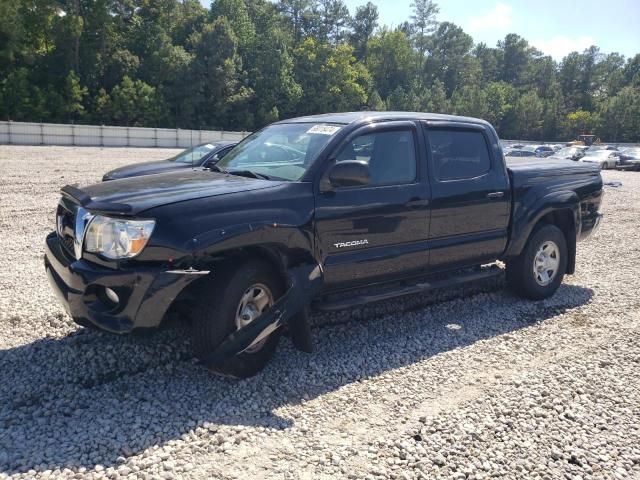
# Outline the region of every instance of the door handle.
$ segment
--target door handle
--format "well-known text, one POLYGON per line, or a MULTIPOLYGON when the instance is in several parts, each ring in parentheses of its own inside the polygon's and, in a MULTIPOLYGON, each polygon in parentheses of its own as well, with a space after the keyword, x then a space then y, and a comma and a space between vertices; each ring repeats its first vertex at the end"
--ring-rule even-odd
POLYGON ((430 200, 426 199, 413 198, 404 204, 406 208, 415 209, 428 206, 430 200))
POLYGON ((487 198, 492 199, 499 199, 504 197, 504 192, 492 192, 487 194, 487 198))

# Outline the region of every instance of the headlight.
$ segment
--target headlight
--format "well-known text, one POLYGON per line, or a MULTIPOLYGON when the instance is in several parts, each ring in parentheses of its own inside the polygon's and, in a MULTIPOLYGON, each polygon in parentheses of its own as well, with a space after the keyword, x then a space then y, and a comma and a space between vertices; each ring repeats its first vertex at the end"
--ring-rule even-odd
POLYGON ((153 231, 155 224, 155 220, 127 220, 95 215, 87 227, 84 242, 84 251, 100 254, 110 259, 117 259, 130 258, 139 254, 146 245, 153 231))

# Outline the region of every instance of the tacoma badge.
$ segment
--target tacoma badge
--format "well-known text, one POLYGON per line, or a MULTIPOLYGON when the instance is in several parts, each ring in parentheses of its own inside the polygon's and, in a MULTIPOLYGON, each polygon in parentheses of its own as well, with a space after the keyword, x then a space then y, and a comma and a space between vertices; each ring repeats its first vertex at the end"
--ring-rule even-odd
POLYGON ((346 242, 339 242, 334 244, 335 247, 338 248, 350 247, 353 246, 365 245, 369 244, 367 239, 363 239, 361 240, 357 240, 346 242))

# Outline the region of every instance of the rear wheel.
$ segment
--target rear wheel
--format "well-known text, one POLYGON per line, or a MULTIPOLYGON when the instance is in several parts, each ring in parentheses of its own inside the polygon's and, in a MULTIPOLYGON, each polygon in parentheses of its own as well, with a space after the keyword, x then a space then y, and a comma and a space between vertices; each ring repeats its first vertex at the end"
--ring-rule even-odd
POLYGON ((520 256, 508 262, 506 271, 508 285, 518 294, 528 298, 537 300, 547 298, 554 294, 562 282, 567 266, 568 255, 565 236, 561 230, 554 225, 543 225, 533 232, 520 256))
MULTIPOLYGON (((254 321, 267 311, 284 292, 284 285, 268 263, 257 260, 250 260, 232 270, 230 264, 227 271, 221 271, 217 278, 213 278, 203 285, 194 316, 191 342, 194 355, 202 360, 212 353, 230 334, 254 321)), ((251 345, 243 352, 229 359, 219 368, 210 370, 216 373, 242 378, 253 376, 265 366, 274 354, 281 334, 280 330, 276 330, 267 337, 251 345)))

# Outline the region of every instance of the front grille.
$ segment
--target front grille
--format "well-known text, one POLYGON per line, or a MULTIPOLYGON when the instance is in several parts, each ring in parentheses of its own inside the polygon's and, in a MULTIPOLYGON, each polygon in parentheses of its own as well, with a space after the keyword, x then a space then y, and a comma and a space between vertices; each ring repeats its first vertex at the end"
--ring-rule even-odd
POLYGON ((61 200, 56 213, 57 217, 57 233, 66 252, 73 258, 75 258, 74 243, 75 215, 73 211, 65 206, 61 200))
POLYGON ((74 254, 74 239, 68 236, 65 236, 61 238, 61 241, 63 246, 67 252, 68 253, 73 256, 74 254))

